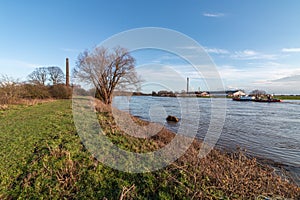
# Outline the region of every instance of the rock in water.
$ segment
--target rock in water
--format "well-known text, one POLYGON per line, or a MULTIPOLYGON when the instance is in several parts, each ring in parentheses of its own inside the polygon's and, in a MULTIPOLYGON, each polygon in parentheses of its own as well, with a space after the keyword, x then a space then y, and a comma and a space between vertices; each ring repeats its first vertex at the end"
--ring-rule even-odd
POLYGON ((166 119, 168 122, 179 122, 179 119, 177 117, 169 115, 166 119))

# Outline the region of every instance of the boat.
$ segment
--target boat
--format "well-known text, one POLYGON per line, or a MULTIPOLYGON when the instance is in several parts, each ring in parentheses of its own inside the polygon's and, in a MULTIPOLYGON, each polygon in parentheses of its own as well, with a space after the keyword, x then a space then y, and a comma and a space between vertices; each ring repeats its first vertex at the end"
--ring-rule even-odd
POLYGON ((253 101, 258 102, 268 103, 277 102, 282 102, 282 100, 278 99, 256 99, 253 101))
POLYGON ((238 97, 233 97, 232 100, 237 101, 252 101, 256 102, 269 103, 277 102, 281 102, 283 101, 279 99, 275 99, 270 97, 266 99, 264 98, 256 98, 253 96, 240 96, 238 97))
POLYGON ((233 100, 236 101, 251 101, 255 100, 255 97, 249 96, 241 96, 237 97, 233 97, 233 100))

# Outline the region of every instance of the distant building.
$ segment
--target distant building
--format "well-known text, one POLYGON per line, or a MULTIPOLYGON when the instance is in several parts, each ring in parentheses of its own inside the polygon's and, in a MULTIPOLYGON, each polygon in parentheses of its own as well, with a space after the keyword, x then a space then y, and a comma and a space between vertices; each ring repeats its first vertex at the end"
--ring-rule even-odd
POLYGON ((210 93, 204 92, 200 93, 200 96, 205 97, 211 96, 208 94, 210 93))
POLYGON ((238 91, 234 93, 233 94, 234 97, 241 96, 245 96, 246 94, 242 91, 238 90, 240 91, 238 91))

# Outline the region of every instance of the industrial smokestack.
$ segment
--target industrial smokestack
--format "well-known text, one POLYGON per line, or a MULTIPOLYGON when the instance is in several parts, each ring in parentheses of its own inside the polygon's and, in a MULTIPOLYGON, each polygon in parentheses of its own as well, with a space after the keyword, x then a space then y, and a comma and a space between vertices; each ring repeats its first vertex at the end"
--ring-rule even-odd
POLYGON ((69 81, 69 60, 70 59, 66 58, 66 85, 68 88, 70 84, 69 81))
POLYGON ((187 76, 187 93, 189 93, 189 78, 187 76))

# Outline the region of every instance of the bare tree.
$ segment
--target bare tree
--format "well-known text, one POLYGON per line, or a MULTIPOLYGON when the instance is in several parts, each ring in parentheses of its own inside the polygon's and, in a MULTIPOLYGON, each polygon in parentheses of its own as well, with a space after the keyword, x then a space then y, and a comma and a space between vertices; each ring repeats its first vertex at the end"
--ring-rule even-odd
POLYGON ((21 90, 19 81, 5 75, 1 75, 0 78, 0 104, 8 104, 15 103, 19 98, 21 94, 21 90))
POLYGON ((65 78, 65 76, 63 72, 60 68, 55 66, 52 66, 47 68, 49 77, 49 81, 51 81, 53 85, 56 85, 60 83, 64 83, 63 82, 65 78))
POLYGON ((43 67, 39 67, 41 68, 36 68, 32 73, 28 75, 29 82, 36 84, 45 85, 46 82, 48 78, 48 72, 47 68, 43 67))
POLYGON ((96 89, 96 97, 98 98, 106 104, 111 104, 114 90, 116 89, 124 91, 125 90, 131 90, 138 89, 139 87, 140 80, 137 76, 135 69, 135 60, 129 53, 126 49, 119 47, 115 48, 111 50, 101 47, 97 47, 91 51, 85 51, 79 55, 76 68, 74 70, 74 77, 79 79, 79 80, 93 85, 96 89))

